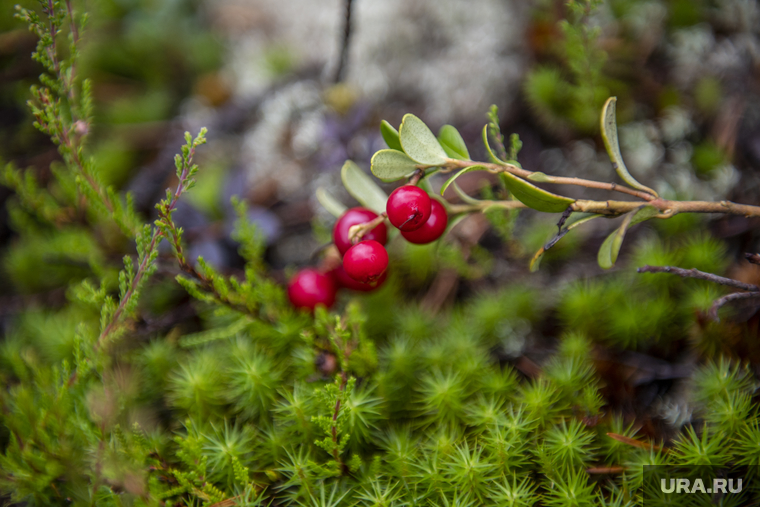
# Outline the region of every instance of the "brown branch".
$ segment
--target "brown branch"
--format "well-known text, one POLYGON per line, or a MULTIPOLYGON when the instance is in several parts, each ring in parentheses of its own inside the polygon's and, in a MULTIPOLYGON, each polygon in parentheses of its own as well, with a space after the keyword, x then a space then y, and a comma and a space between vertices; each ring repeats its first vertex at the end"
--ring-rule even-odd
POLYGON ((619 442, 635 447, 647 450, 656 450, 654 451, 668 450, 660 447, 647 442, 640 441, 626 436, 610 432, 606 433, 606 435, 611 438, 619 442))
MULTIPOLYGON (((673 201, 660 198, 644 191, 636 190, 614 183, 607 183, 577 178, 557 177, 543 174, 540 182, 570 185, 618 192, 633 196, 658 209, 661 213, 657 218, 669 218, 679 213, 718 213, 738 215, 749 217, 760 217, 760 206, 754 206, 734 203, 729 201, 710 202, 706 201, 673 201)), ((617 201, 613 200, 601 201, 578 199, 570 206, 573 211, 617 216, 634 210, 643 204, 639 201, 617 201)), ((460 168, 470 167, 476 165, 486 167, 488 171, 495 174, 506 172, 527 180, 532 183, 530 177, 536 173, 506 163, 502 164, 448 159, 440 171, 445 173, 460 168)), ((432 168, 421 164, 418 168, 423 169, 432 168)))
POLYGON ((718 310, 723 306, 731 301, 749 299, 760 299, 760 292, 737 292, 729 294, 718 299, 714 302, 709 312, 710 317, 717 322, 719 321, 718 310))
MULTIPOLYGON (((735 203, 728 201, 713 202, 703 201, 674 201, 658 198, 645 203, 658 209, 661 213, 657 218, 669 218, 679 213, 720 213, 738 215, 748 217, 760 217, 760 207, 735 203)), ((632 211, 641 206, 642 202, 628 201, 594 201, 578 199, 571 206, 574 211, 612 215, 618 215, 632 211)))
MULTIPOLYGON (((739 289, 747 292, 738 292, 729 294, 715 300, 709 311, 709 317, 716 322, 719 321, 718 310, 723 306, 731 301, 749 299, 760 299, 760 289, 757 285, 744 283, 737 280, 723 277, 693 269, 685 269, 676 267, 664 266, 647 266, 636 269, 640 273, 668 273, 677 275, 686 278, 695 278, 705 280, 722 285, 739 289)), ((748 256, 757 254, 746 254, 748 256)))
MULTIPOLYGON (((630 195, 648 201, 653 201, 655 197, 648 193, 623 186, 613 183, 607 183, 572 177, 560 177, 548 175, 544 175, 546 183, 580 186, 585 187, 618 192, 630 195)), ((464 161, 453 159, 448 159, 446 168, 464 168, 476 165, 484 166, 491 172, 495 173, 506 172, 522 178, 530 180, 530 176, 536 173, 532 171, 526 170, 510 164, 501 164, 482 162, 468 161, 464 161)))
POLYGON ((668 266, 651 266, 647 265, 637 269, 637 273, 668 273, 677 275, 686 278, 695 278, 709 281, 715 283, 740 289, 746 291, 760 291, 760 287, 752 284, 748 284, 732 279, 723 277, 693 269, 686 269, 668 266))
POLYGON ((745 253, 745 258, 751 263, 760 265, 760 254, 756 253, 745 253))

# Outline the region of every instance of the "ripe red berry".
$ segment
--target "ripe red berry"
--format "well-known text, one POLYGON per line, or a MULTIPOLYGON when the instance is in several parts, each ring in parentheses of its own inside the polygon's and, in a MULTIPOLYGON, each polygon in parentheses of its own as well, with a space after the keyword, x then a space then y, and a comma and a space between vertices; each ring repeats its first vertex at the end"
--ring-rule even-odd
MULTIPOLYGON (((348 210, 339 218, 334 227, 333 232, 333 241, 342 256, 352 245, 349 240, 349 230, 352 226, 369 222, 377 218, 377 214, 367 208, 357 207, 348 210)), ((385 223, 381 223, 374 228, 363 235, 362 240, 374 240, 383 245, 387 242, 387 229, 385 223)))
POLYGON ((288 296, 290 301, 295 307, 313 310, 317 305, 322 304, 329 309, 334 303, 336 298, 337 288, 333 278, 312 268, 308 268, 298 272, 291 280, 288 286, 288 296))
POLYGON ((438 200, 432 199, 431 213, 426 223, 421 227, 413 231, 401 231, 402 236, 408 241, 415 244, 426 244, 436 240, 445 232, 448 222, 448 217, 444 206, 438 200))
POLYGON ((390 222, 401 231, 411 231, 420 228, 427 220, 430 215, 431 209, 431 200, 428 194, 420 188, 414 185, 404 185, 393 191, 389 197, 386 204, 386 211, 390 222))
POLYGON ((338 286, 351 290, 366 292, 372 291, 382 286, 387 277, 387 270, 379 277, 377 281, 369 283, 362 283, 350 277, 346 272, 342 264, 331 271, 331 272, 338 286))
POLYGON ((379 242, 372 240, 360 242, 349 249, 344 256, 343 261, 343 266, 347 274, 355 280, 364 283, 371 283, 377 281, 385 271, 388 265, 389 259, 387 252, 383 246, 379 242))

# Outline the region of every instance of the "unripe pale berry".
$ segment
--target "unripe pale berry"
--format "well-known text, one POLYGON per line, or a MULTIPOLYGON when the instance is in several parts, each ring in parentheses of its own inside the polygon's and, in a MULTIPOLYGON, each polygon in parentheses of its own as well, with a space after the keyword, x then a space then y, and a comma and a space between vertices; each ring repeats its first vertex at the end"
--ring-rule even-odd
POLYGON ((380 279, 388 265, 389 259, 386 249, 378 242, 373 240, 369 240, 358 243, 350 248, 343 257, 343 266, 347 274, 355 280, 364 283, 372 283, 380 279))
POLYGON ((387 277, 387 269, 375 282, 367 283, 360 282, 350 277, 346 272, 342 264, 331 271, 331 272, 338 286, 346 289, 364 292, 372 291, 382 286, 387 277))
MULTIPOLYGON (((333 232, 333 241, 342 256, 352 245, 349 239, 349 229, 353 226, 369 222, 377 218, 377 214, 367 208, 357 207, 348 210, 339 218, 334 227, 333 232)), ((385 223, 381 223, 374 228, 363 235, 362 240, 374 240, 383 245, 387 242, 387 229, 385 223)))
POLYGON ((445 232, 448 222, 448 217, 444 206, 438 200, 432 199, 431 213, 426 223, 421 227, 413 231, 401 231, 402 236, 408 241, 415 244, 425 244, 430 243, 438 239, 445 232))
POLYGON ((337 287, 332 277, 312 268, 308 268, 298 272, 291 280, 288 286, 288 296, 290 301, 295 307, 313 310, 317 305, 321 304, 328 308, 334 304, 336 297, 337 287))
POLYGON ((386 211, 390 222, 401 231, 411 231, 420 228, 427 220, 430 215, 431 209, 431 200, 428 194, 420 188, 414 185, 404 185, 393 191, 389 197, 386 204, 386 211))

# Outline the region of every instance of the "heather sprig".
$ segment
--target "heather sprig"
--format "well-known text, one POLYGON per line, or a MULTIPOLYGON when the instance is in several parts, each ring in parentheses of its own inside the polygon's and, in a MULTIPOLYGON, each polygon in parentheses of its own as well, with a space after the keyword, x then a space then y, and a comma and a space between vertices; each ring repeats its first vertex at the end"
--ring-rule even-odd
MULTIPOLYGON (((75 177, 78 190, 92 208, 90 214, 96 221, 108 215, 127 236, 138 234, 140 221, 134 210, 129 196, 123 201, 114 188, 103 185, 94 161, 86 156, 84 145, 92 123, 92 86, 89 80, 81 80, 77 73, 77 60, 80 52, 81 32, 87 17, 76 12, 70 0, 39 0, 40 13, 18 6, 17 17, 27 23, 31 32, 38 36, 38 44, 31 57, 43 65, 46 72, 40 76, 41 86, 32 86, 33 100, 28 103, 35 118, 35 127, 50 137, 57 146, 67 168, 75 177), (68 46, 65 50, 60 43, 64 35, 68 40, 68 46)), ((4 183, 20 189, 20 181, 7 170, 4 183)), ((34 196, 28 181, 19 196, 29 198, 34 196)), ((59 220, 64 216, 60 213, 51 214, 49 205, 42 215, 49 219, 55 217, 59 220)), ((28 201, 27 206, 40 211, 40 199, 28 201)), ((67 202, 67 206, 77 206, 77 203, 67 202)))

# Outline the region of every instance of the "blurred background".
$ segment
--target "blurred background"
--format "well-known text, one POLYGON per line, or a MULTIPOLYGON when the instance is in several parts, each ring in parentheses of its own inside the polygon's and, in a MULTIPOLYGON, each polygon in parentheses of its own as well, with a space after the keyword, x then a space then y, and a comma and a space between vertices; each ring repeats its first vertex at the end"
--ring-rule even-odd
MULTIPOLYGON (((208 126, 210 142, 199 151, 198 186, 182 201, 174 219, 185 229, 189 259, 200 255, 225 273, 238 273, 243 265, 229 236, 235 216, 229 200, 235 194, 248 200, 251 216, 267 239, 267 259, 273 276, 284 283, 294 268, 314 264, 313 253, 329 240, 334 218, 316 202, 315 191, 321 186, 350 207, 356 204, 341 186, 340 167, 349 158, 368 171, 371 154, 386 147, 377 129, 382 118, 397 126, 406 112, 419 116, 435 131, 446 122, 460 129, 474 160, 487 159, 479 136, 490 104, 499 106, 502 133, 518 133, 524 145, 518 159, 527 170, 617 182, 599 135, 598 117, 606 97, 616 95, 623 156, 635 177, 667 198, 760 202, 760 6, 754 0, 613 0, 583 3, 573 10, 562 0, 509 1, 505 0, 322 0, 99 0, 74 4, 90 12, 79 74, 93 79, 96 115, 88 146, 106 182, 131 193, 145 218, 175 179, 173 160, 185 132, 208 126), (350 37, 344 37, 350 4, 350 37)), ((573 231, 546 254, 539 273, 528 273, 529 260, 556 230, 557 215, 498 211, 468 217, 440 244, 421 246, 391 242, 392 276, 381 291, 361 297, 371 336, 434 334, 457 322, 493 336, 495 351, 527 374, 565 333, 580 332, 599 344, 597 360, 611 403, 634 413, 645 406, 662 421, 679 420, 678 398, 667 398, 668 385, 687 374, 696 361, 719 352, 760 364, 756 307, 731 306, 731 316, 716 324, 705 317, 707 308, 725 291, 701 281, 635 273, 636 266, 669 264, 731 276, 749 283, 760 283, 760 268, 744 261, 743 253, 758 251, 758 220, 739 217, 686 215, 633 228, 615 269, 606 273, 596 265, 596 251, 618 221, 597 220, 573 231)), ((90 276, 92 256, 118 264, 125 245, 45 234, 21 240, 9 221, 5 201, 13 198, 9 190, 0 186, 0 312, 4 322, 28 302, 53 307, 64 305, 66 283, 90 276)), ((0 161, 33 170, 44 183, 59 158, 55 145, 34 129, 26 101, 42 69, 29 58, 37 40, 13 15, 15 1, 0 0, 0 161)), ((192 304, 168 272, 158 272, 146 309, 156 314, 192 304)), ((474 197, 492 196, 498 187, 487 175, 469 173, 457 181, 474 197)), ((189 331, 202 325, 191 317, 167 323, 189 331)), ((602 198, 607 194, 575 189, 572 195, 602 198)), ((444 177, 431 181, 439 189, 444 177)))

